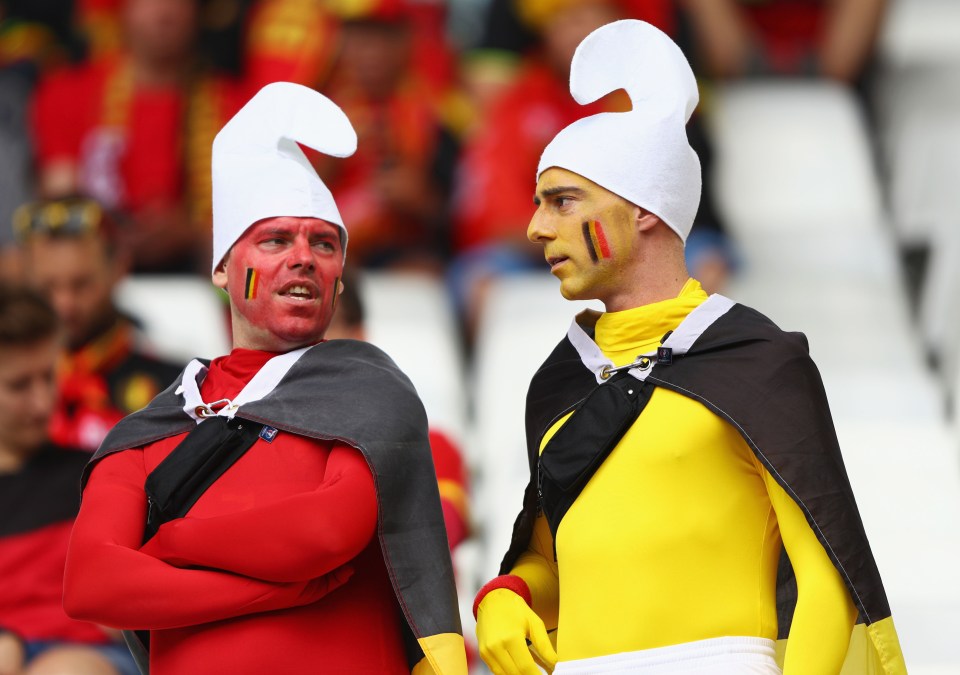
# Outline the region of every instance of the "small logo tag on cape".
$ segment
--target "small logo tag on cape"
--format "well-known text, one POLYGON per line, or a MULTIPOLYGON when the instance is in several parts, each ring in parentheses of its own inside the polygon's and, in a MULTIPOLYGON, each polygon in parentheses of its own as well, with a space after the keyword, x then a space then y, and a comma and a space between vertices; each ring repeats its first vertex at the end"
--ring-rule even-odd
POLYGON ((274 439, 275 439, 279 432, 277 428, 271 427, 265 425, 262 429, 259 435, 260 438, 269 443, 272 443, 274 439))

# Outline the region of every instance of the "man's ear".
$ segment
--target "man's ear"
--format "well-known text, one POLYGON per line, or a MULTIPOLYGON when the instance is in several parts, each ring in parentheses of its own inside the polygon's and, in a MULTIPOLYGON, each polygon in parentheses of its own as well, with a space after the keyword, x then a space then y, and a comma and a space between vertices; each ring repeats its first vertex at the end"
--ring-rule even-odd
POLYGON ((226 291, 228 281, 227 266, 227 262, 229 257, 229 253, 215 269, 212 274, 212 281, 215 286, 226 291))
POLYGON ((647 232, 654 228, 657 224, 661 222, 660 218, 652 213, 640 207, 636 207, 635 221, 636 223, 638 232, 647 232))

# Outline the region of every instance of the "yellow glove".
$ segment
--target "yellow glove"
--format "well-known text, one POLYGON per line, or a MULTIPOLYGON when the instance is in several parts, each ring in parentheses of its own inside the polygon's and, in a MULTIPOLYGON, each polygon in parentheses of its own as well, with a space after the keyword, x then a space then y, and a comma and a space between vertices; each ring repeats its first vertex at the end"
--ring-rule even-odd
POLYGON ((488 592, 477 605, 477 633, 480 655, 495 675, 540 675, 537 662, 548 671, 552 672, 558 659, 543 622, 519 594, 506 588, 498 588, 488 592), (527 639, 531 643, 528 648, 527 639))

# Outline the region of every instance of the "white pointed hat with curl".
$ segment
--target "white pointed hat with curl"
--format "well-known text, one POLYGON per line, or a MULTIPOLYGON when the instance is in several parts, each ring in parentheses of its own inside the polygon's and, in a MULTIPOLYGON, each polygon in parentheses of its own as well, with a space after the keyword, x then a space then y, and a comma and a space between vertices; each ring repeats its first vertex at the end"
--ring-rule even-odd
POLYGON ((576 173, 659 217, 685 241, 695 218, 701 194, 701 173, 699 159, 688 143, 685 126, 699 100, 696 81, 686 58, 670 37, 651 25, 639 20, 621 20, 600 27, 585 38, 575 51, 571 64, 570 90, 574 99, 583 106, 619 89, 625 89, 632 103, 632 110, 624 113, 601 113, 578 120, 561 131, 543 151, 537 171, 537 179, 547 168, 558 167, 576 173))
POLYGON ((214 140, 212 154, 213 270, 219 265, 232 246, 253 223, 266 218, 285 216, 318 218, 339 226, 344 253, 347 245, 347 231, 331 193, 322 181, 297 143, 331 156, 343 158, 352 155, 357 147, 357 134, 343 111, 325 96, 305 86, 284 82, 276 82, 265 86, 223 127, 214 140))

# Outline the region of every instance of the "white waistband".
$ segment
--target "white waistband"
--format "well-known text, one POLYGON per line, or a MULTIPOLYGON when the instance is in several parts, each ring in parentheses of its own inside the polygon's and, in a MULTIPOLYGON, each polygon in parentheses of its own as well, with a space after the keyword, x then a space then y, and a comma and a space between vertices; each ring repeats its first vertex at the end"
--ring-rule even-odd
POLYGON ((564 661, 557 664, 554 675, 595 675, 619 673, 642 673, 652 675, 672 673, 722 675, 781 675, 775 660, 775 645, 772 640, 754 637, 721 637, 652 649, 621 653, 585 659, 564 661))

